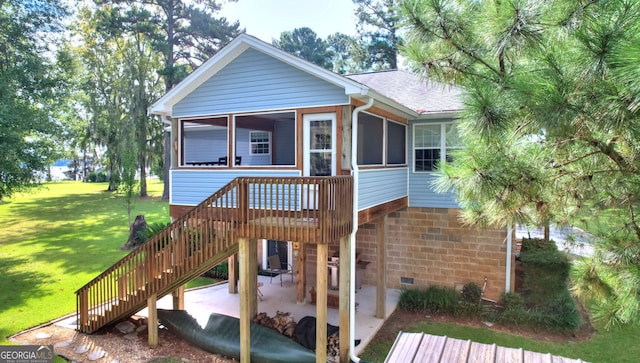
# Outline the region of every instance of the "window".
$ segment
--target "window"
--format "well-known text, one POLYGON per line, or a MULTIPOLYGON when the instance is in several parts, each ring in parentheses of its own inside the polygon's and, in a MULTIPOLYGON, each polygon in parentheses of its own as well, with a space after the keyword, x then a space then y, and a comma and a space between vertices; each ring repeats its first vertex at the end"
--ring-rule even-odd
POLYGON ((461 148, 461 143, 454 123, 431 123, 427 124, 418 124, 414 125, 414 172, 427 172, 434 171, 437 167, 438 163, 446 160, 451 162, 450 150, 461 148))
POLYGON ((266 155, 270 154, 270 145, 271 133, 267 131, 250 131, 250 155, 266 155))

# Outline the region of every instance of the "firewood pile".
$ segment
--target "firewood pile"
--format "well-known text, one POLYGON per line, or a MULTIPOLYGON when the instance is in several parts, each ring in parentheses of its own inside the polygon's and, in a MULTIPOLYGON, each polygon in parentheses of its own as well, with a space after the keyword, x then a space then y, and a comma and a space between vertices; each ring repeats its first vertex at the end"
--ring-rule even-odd
POLYGON ((291 313, 285 313, 277 310, 275 317, 272 318, 268 316, 268 314, 264 312, 259 313, 254 319, 253 322, 271 328, 288 337, 293 339, 296 322, 291 315, 291 313))
MULTIPOLYGON (((267 313, 263 312, 257 314, 253 321, 254 323, 273 329, 286 336, 294 340, 298 341, 294 333, 297 323, 289 312, 285 313, 277 310, 275 317, 270 317, 267 313)), ((327 356, 331 362, 339 358, 339 335, 338 332, 327 336, 327 356)))

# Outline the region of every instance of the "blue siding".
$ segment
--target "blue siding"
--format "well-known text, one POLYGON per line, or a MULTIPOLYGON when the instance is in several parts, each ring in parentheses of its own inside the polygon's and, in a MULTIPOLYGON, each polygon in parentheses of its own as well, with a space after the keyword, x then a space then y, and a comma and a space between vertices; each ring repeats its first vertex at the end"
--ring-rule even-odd
POLYGON ((184 162, 201 161, 217 161, 219 157, 223 157, 227 155, 227 130, 201 130, 193 129, 191 130, 185 130, 184 141, 184 162))
POLYGON ((361 170, 359 174, 359 190, 358 194, 359 198, 359 210, 361 210, 400 198, 407 196, 407 168, 389 168, 387 169, 361 170))
POLYGON ((350 101, 342 88, 331 84, 316 77, 273 58, 254 49, 248 49, 216 74, 179 102, 173 106, 173 117, 208 115, 235 112, 266 110, 300 107, 346 104, 350 101))
POLYGON ((222 171, 192 170, 171 170, 171 188, 170 203, 178 205, 196 205, 227 184, 236 177, 266 177, 270 176, 283 177, 296 177, 300 176, 300 172, 295 170, 289 171, 277 171, 273 170, 269 171, 250 170, 222 171))
POLYGON ((409 127, 409 133, 408 144, 409 150, 408 154, 409 158, 409 207, 416 207, 445 208, 459 208, 456 198, 455 193, 437 193, 434 189, 432 184, 436 177, 433 173, 425 172, 421 172, 417 173, 413 171, 414 160, 413 141, 413 125, 417 123, 440 122, 452 121, 449 119, 444 120, 414 121, 410 122, 409 127))

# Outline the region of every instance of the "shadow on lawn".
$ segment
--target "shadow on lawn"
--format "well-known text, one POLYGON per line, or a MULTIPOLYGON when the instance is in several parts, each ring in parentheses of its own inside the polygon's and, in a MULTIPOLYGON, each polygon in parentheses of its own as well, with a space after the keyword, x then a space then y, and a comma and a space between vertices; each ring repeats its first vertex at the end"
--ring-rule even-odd
MULTIPOLYGON (((18 258, 3 256, 0 259, 0 271, 2 271, 2 278, 0 278, 0 300, 0 306, 7 310, 15 309, 15 314, 11 314, 10 320, 19 320, 23 314, 26 315, 30 313, 25 307, 27 301, 47 295, 43 285, 47 283, 47 276, 37 271, 24 271, 21 267, 31 262, 26 258, 18 258)), ((15 332, 6 329, 13 324, 6 321, 2 321, 2 315, 0 315, 0 337, 5 337, 15 332)))

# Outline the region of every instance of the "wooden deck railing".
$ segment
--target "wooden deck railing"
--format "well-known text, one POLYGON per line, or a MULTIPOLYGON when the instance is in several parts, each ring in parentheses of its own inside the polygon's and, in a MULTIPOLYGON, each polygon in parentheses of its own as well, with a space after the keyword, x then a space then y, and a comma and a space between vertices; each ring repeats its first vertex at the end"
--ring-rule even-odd
POLYGON ((237 238, 242 237, 294 241, 306 243, 328 243, 350 233, 352 228, 352 206, 353 181, 351 177, 321 177, 263 178, 244 177, 236 178, 162 231, 109 268, 77 291, 78 330, 89 333, 142 309, 151 295, 155 294, 160 298, 238 252, 237 238))

